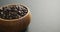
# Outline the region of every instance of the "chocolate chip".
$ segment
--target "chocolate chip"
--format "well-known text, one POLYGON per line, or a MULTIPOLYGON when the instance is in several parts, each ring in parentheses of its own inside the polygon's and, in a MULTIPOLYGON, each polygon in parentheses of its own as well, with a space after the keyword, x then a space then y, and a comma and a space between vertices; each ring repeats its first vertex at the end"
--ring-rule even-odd
POLYGON ((6 6, 1 8, 3 9, 0 9, 0 18, 5 19, 15 19, 20 18, 27 14, 28 11, 26 7, 24 6, 20 6, 22 5, 18 6, 20 5, 10 5, 6 6))

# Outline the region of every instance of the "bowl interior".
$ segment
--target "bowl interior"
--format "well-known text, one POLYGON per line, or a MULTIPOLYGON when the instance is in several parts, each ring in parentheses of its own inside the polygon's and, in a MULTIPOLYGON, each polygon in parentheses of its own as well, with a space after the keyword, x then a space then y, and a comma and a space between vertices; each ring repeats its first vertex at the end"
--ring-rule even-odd
POLYGON ((29 13, 30 12, 29 9, 26 5, 22 4, 9 4, 7 5, 1 6, 0 9, 3 7, 11 5, 22 5, 26 7, 28 11, 27 14, 20 18, 16 19, 10 19, 12 20, 4 19, 0 18, 0 20, 7 21, 14 21, 22 19, 26 17, 29 13))

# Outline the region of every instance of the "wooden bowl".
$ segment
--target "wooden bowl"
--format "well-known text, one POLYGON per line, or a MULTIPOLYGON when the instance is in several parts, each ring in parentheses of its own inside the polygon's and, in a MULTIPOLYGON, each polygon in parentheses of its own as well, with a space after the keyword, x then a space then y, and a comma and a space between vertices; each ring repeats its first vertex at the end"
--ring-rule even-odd
MULTIPOLYGON (((20 18, 16 19, 13 19, 9 20, 0 18, 0 32, 18 32, 23 30, 28 27, 29 24, 31 19, 31 14, 29 9, 26 5, 20 4, 7 4, 9 5, 5 5, 3 6, 13 5, 21 5, 25 6, 28 10, 28 13, 24 16, 20 18)), ((2 6, 1 6, 0 8, 4 7, 2 6)))

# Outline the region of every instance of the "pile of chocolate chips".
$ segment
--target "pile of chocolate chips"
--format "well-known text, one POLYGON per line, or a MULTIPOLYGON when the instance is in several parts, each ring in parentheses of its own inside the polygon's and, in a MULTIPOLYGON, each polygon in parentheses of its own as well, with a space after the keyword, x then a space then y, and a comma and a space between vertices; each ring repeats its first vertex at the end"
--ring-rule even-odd
POLYGON ((0 10, 0 18, 5 19, 17 19, 21 17, 22 17, 27 14, 28 10, 25 6, 21 5, 7 5, 9 6, 2 7, 0 10))

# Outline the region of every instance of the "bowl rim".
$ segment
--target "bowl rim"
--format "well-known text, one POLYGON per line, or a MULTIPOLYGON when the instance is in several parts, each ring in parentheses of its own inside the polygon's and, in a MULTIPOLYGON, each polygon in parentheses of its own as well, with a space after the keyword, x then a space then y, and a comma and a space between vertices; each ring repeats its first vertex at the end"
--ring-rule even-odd
POLYGON ((28 13, 22 17, 17 19, 7 20, 9 19, 4 19, 0 18, 0 20, 7 21, 13 21, 20 20, 26 17, 30 12, 30 10, 27 5, 26 5, 22 3, 10 3, 12 4, 7 4, 0 7, 1 8, 5 6, 12 5, 21 5, 25 6, 28 10, 28 13))

